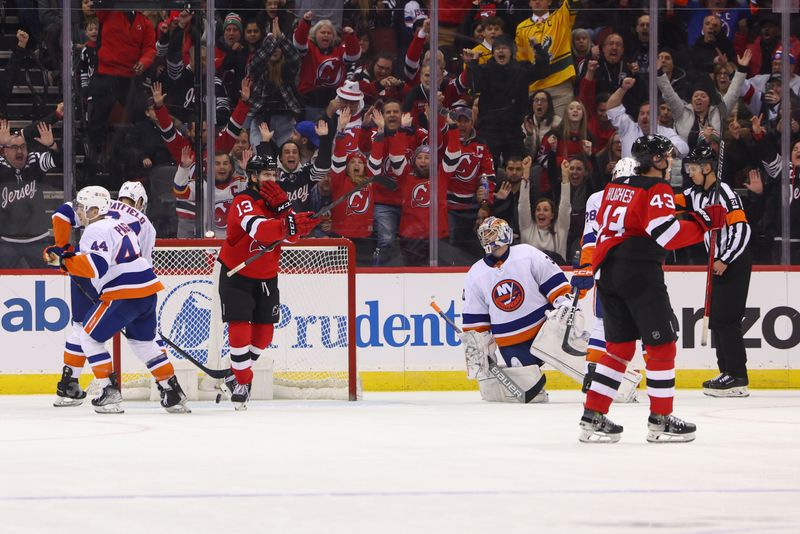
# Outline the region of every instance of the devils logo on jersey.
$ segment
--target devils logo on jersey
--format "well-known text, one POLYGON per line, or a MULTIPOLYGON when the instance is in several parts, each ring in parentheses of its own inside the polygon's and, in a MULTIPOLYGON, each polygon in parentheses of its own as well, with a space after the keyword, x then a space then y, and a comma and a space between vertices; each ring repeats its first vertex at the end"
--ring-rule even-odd
POLYGON ((521 284, 515 280, 510 279, 506 279, 497 283, 492 290, 492 299, 496 307, 502 311, 511 312, 519 308, 525 300, 525 294, 521 284))
POLYGON ((356 214, 362 214, 368 211, 370 204, 370 198, 369 191, 365 189, 362 189, 350 195, 347 201, 347 209, 346 211, 347 215, 356 214))
POLYGON ((341 60, 337 58, 327 58, 318 65, 316 77, 319 86, 332 87, 338 87, 344 78, 345 73, 344 66, 341 60))
POLYGON ((411 193, 411 201, 412 207, 419 208, 426 208, 430 206, 430 197, 429 188, 430 182, 426 181, 414 186, 411 193))
POLYGON ((215 227, 221 229, 225 229, 227 226, 227 216, 228 210, 232 202, 231 200, 227 200, 222 202, 216 202, 214 208, 214 219, 215 227))
POLYGON ((457 180, 464 182, 469 182, 475 179, 480 169, 480 160, 475 157, 480 158, 481 154, 475 154, 467 153, 461 155, 460 159, 453 177, 457 180))
POLYGON ((266 245, 263 244, 255 240, 251 240, 250 246, 249 247, 249 251, 252 252, 259 252, 267 248, 266 245))

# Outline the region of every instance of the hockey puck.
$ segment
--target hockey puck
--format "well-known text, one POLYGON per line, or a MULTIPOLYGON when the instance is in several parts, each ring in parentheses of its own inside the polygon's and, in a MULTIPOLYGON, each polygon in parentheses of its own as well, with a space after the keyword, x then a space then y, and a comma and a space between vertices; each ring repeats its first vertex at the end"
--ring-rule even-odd
POLYGON ((221 402, 222 393, 218 393, 216 396, 215 403, 218 404, 221 402))
POLYGON ((213 238, 215 237, 215 233, 212 231, 210 230, 206 232, 205 235, 206 238, 213 238))

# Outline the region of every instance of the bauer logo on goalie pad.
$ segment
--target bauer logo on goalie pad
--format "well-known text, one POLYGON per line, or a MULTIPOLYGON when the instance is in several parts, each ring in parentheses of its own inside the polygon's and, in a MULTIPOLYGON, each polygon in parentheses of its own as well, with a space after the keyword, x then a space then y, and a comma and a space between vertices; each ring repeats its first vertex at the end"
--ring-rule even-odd
MULTIPOLYGON (((209 293, 209 286, 214 286, 210 280, 195 280, 181 283, 169 291, 161 301, 158 310, 158 319, 161 330, 169 339, 182 348, 193 357, 202 363, 207 363, 211 329, 212 307, 213 303, 209 293)), ((172 356, 180 358, 177 353, 171 352, 172 356)))
POLYGON ((497 283, 492 290, 492 299, 496 307, 501 310, 507 312, 511 312, 519 308, 523 303, 525 299, 525 295, 524 290, 519 282, 511 279, 506 279, 497 283))

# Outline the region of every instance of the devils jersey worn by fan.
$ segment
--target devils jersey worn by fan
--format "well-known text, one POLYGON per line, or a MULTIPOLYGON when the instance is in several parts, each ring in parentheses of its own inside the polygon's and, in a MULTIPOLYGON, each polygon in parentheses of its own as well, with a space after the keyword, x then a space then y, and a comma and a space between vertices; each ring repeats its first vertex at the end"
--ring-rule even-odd
MULTIPOLYGON (((220 252, 219 260, 230 270, 237 266, 272 243, 283 239, 284 233, 281 220, 274 218, 278 215, 268 207, 257 191, 248 189, 236 196, 228 210, 227 235, 220 252)), ((277 276, 281 249, 279 245, 267 253, 241 270, 236 274, 255 279, 269 279, 277 276)))
POLYGON ((459 150, 451 155, 446 153, 445 164, 456 167, 450 182, 447 198, 449 210, 477 210, 479 206, 476 197, 476 192, 480 184, 481 176, 486 175, 490 190, 489 197, 490 203, 493 197, 495 170, 491 152, 485 144, 477 140, 473 131, 469 138, 460 142, 459 150))
MULTIPOLYGON (((374 201, 372 197, 372 183, 350 194, 345 201, 336 206, 331 212, 332 230, 342 236, 352 238, 365 238, 371 236, 373 227, 374 201)), ((331 193, 333 199, 339 198, 354 188, 356 184, 346 175, 347 165, 351 158, 359 158, 364 162, 366 175, 366 161, 363 155, 358 152, 346 153, 347 138, 341 132, 336 135, 330 175, 331 193)))
POLYGON ((664 262, 667 250, 672 250, 688 246, 702 240, 704 233, 698 224, 688 221, 679 221, 675 214, 675 203, 672 188, 663 180, 655 177, 633 176, 612 181, 605 189, 597 218, 599 229, 593 261, 595 271, 601 268, 602 264, 610 255, 625 259, 664 262))

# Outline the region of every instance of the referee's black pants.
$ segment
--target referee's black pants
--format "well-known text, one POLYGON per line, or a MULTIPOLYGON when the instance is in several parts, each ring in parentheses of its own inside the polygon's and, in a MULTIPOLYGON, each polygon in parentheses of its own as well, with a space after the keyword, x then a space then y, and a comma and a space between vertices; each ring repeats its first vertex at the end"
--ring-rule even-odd
POLYGON ((752 263, 750 252, 746 249, 739 257, 730 264, 722 275, 712 277, 712 284, 711 307, 709 321, 709 327, 716 350, 719 371, 737 378, 747 378, 746 355, 743 338, 742 326, 751 275, 752 263))

